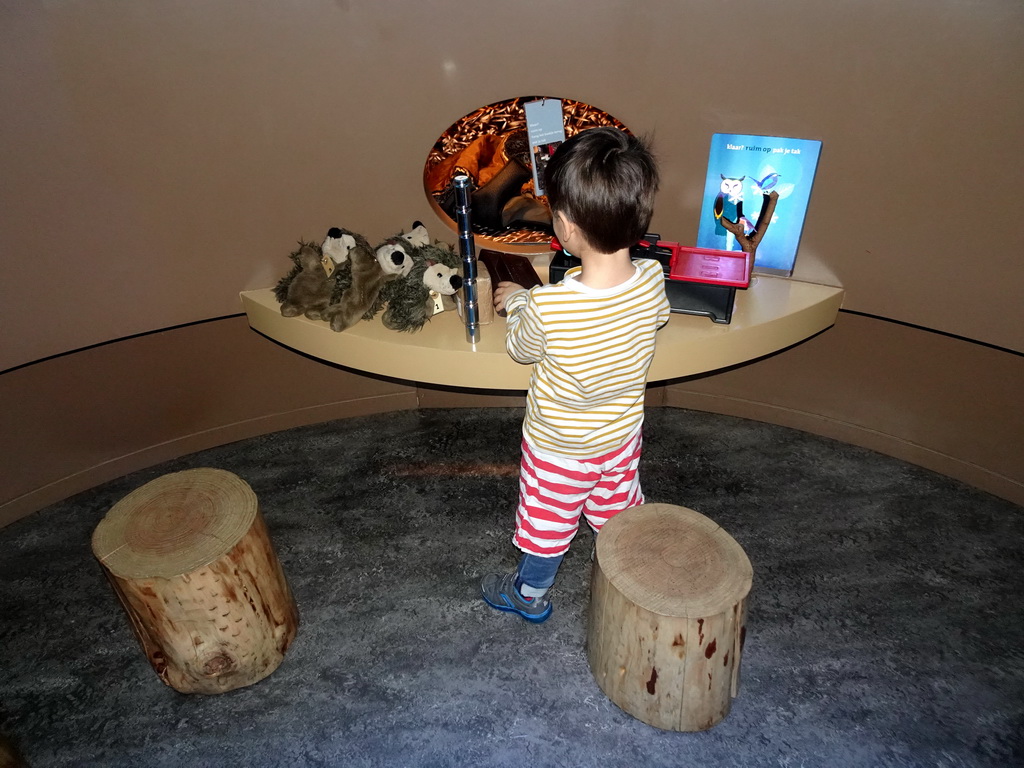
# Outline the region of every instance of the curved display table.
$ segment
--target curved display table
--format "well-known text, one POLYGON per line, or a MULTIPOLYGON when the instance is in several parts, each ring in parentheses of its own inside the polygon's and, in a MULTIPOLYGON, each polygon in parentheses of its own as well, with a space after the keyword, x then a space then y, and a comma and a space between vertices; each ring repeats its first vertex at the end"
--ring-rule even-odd
MULTIPOLYGON (((388 330, 378 320, 364 321, 341 333, 333 332, 325 322, 283 317, 271 288, 242 292, 241 298, 251 328, 297 351, 356 370, 421 383, 478 389, 527 390, 532 366, 516 363, 504 351, 505 320, 497 316, 492 324, 482 326, 481 341, 473 347, 467 341, 461 318, 453 310, 435 316, 417 333, 404 333, 388 330)), ((703 373, 746 362, 790 346, 832 326, 841 305, 844 289, 758 275, 747 290, 738 290, 731 325, 714 324, 708 317, 675 314, 659 333, 656 352, 648 378, 651 383, 703 373)))

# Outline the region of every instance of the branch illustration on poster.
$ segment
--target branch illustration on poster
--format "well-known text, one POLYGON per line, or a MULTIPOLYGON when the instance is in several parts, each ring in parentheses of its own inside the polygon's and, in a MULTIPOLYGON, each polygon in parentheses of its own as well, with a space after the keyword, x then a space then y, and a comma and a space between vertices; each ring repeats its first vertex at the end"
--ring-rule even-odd
POLYGON ((773 191, 778 193, 778 201, 768 229, 756 252, 754 272, 786 276, 792 274, 822 144, 816 140, 736 134, 713 134, 697 238, 697 247, 725 250, 742 250, 736 238, 721 225, 722 218, 741 223, 747 233, 753 230, 765 195, 773 191))

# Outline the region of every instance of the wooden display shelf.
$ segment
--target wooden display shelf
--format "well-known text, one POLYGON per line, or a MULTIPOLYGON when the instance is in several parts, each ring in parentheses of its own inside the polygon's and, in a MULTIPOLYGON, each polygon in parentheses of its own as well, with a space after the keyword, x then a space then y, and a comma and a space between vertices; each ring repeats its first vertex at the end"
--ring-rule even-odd
MULTIPOLYGON (((505 352, 505 320, 500 318, 481 328, 481 342, 469 345, 461 318, 452 310, 435 316, 417 333, 402 333, 385 329, 378 319, 362 322, 341 333, 333 332, 325 322, 283 317, 271 288, 242 292, 241 299, 251 327, 265 336, 305 354, 360 371, 421 383, 477 389, 527 390, 532 366, 515 363, 505 352)), ((747 290, 738 290, 731 324, 717 324, 705 317, 675 314, 659 333, 656 352, 649 375, 651 383, 699 374, 746 362, 791 346, 833 325, 845 294, 841 288, 758 275, 747 290)))

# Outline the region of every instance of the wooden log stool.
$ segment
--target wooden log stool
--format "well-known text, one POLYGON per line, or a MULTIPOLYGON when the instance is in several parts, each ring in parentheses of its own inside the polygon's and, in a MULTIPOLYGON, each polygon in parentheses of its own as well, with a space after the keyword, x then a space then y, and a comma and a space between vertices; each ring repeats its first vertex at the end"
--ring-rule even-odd
POLYGON ((599 687, 622 710, 651 726, 674 731, 700 731, 714 726, 726 716, 738 691, 741 652, 745 636, 746 599, 752 584, 752 565, 740 545, 712 520, 690 509, 664 504, 647 504, 623 511, 607 521, 597 538, 587 642, 588 661, 599 687))
POLYGON ((275 553, 255 495, 249 485, 235 475, 222 470, 203 468, 165 475, 135 490, 111 508, 92 534, 92 548, 122 604, 148 660, 162 681, 183 693, 220 693, 255 683, 276 670, 297 631, 298 615, 287 581, 275 553))

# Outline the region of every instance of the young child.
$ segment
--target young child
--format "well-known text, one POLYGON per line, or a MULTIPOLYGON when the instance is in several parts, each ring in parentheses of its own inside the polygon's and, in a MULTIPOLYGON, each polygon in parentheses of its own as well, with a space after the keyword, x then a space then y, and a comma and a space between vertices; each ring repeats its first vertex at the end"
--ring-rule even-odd
POLYGON ((638 475, 646 378, 654 352, 656 332, 670 317, 661 264, 649 259, 631 261, 628 249, 647 233, 659 179, 654 159, 643 142, 613 128, 595 128, 577 134, 558 147, 545 172, 545 188, 552 212, 555 234, 565 251, 581 259, 582 267, 569 270, 561 283, 539 286, 527 291, 515 283, 501 282, 494 291, 495 307, 507 312, 506 347, 513 360, 534 364, 524 418, 519 500, 513 544, 524 553, 515 572, 487 574, 481 582, 482 597, 490 606, 541 623, 553 610, 547 593, 583 515, 595 533, 615 513, 644 502, 638 475))

